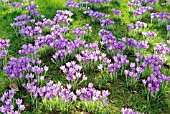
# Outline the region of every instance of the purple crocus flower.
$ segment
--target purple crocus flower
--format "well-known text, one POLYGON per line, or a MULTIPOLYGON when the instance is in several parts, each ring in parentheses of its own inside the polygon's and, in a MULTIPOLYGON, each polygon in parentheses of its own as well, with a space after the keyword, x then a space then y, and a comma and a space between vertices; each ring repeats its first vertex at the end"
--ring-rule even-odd
POLYGON ((139 114, 139 112, 135 112, 133 109, 127 108, 122 108, 121 110, 122 114, 139 114))
POLYGON ((2 0, 2 2, 8 2, 8 0, 2 0))
POLYGON ((161 45, 158 45, 158 43, 154 49, 158 54, 169 54, 170 53, 170 49, 163 41, 161 45))
POLYGON ((23 3, 17 2, 10 2, 9 5, 10 6, 21 8, 23 7, 23 3))
POLYGON ((153 10, 153 8, 149 6, 145 6, 147 7, 140 7, 133 11, 133 13, 135 16, 140 15, 144 15, 147 11, 152 10, 153 10))
POLYGON ((168 38, 167 43, 170 44, 170 39, 169 40, 168 38))
POLYGON ((128 24, 127 28, 125 29, 129 31, 130 29, 134 29, 134 26, 132 24, 128 24))
POLYGON ((16 103, 17 105, 21 105, 22 103, 22 99, 16 99, 16 103))
POLYGON ((170 25, 167 25, 166 27, 168 32, 169 31, 170 33, 170 25))
POLYGON ((152 31, 147 31, 149 32, 142 32, 142 36, 143 35, 147 37, 154 37, 154 38, 158 35, 156 33, 152 31))
POLYGON ((119 10, 113 9, 114 14, 116 15, 120 15, 122 12, 119 10))
POLYGON ((124 74, 125 76, 129 75, 129 71, 128 70, 124 70, 124 74))
POLYGON ((19 110, 21 111, 25 110, 25 106, 23 105, 19 105, 19 110))

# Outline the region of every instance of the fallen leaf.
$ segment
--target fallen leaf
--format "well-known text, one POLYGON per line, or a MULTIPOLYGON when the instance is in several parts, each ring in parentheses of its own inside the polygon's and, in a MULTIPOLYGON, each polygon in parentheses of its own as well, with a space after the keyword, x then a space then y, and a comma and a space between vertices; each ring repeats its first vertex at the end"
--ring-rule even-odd
POLYGON ((17 85, 13 82, 12 81, 9 85, 10 88, 16 90, 14 91, 19 91, 19 89, 17 85))

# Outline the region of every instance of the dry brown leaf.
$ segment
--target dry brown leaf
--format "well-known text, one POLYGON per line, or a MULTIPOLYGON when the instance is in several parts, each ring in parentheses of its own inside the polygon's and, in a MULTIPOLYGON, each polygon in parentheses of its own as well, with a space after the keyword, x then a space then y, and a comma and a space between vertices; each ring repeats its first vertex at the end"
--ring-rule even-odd
POLYGON ((13 82, 12 81, 9 85, 10 88, 16 90, 14 91, 19 91, 19 89, 17 85, 13 82))

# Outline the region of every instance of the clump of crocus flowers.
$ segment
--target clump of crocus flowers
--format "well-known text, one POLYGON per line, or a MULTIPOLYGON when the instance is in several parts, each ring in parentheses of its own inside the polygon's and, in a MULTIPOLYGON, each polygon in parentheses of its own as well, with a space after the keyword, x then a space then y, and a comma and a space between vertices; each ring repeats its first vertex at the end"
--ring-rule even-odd
POLYGON ((142 32, 142 35, 147 37, 151 37, 155 38, 157 35, 156 33, 152 31, 147 31, 149 32, 142 32))
POLYGON ((89 7, 88 10, 87 10, 82 13, 87 14, 93 19, 100 19, 105 17, 106 15, 107 17, 107 14, 100 12, 91 10, 89 7))
POLYGON ((21 8, 24 6, 23 3, 19 2, 10 2, 9 5, 10 6, 21 8))
POLYGON ((139 42, 133 38, 123 38, 122 41, 128 45, 128 48, 132 48, 133 47, 139 50, 144 49, 145 49, 145 50, 149 48, 149 45, 147 41, 139 41, 139 42))
POLYGON ((149 6, 145 6, 147 7, 140 7, 135 10, 133 10, 134 17, 138 16, 142 17, 147 11, 153 10, 153 8, 149 6))
POLYGON ((115 52, 113 51, 118 50, 122 51, 126 50, 126 46, 125 43, 124 43, 120 41, 116 41, 116 37, 112 35, 113 34, 109 31, 102 29, 99 31, 99 35, 102 36, 101 43, 100 41, 101 45, 106 45, 107 49, 111 52, 115 52))
POLYGON ((121 111, 122 114, 145 114, 143 113, 137 112, 130 108, 122 108, 121 111))
POLYGON ((40 34, 42 31, 40 27, 38 26, 37 26, 34 28, 30 27, 32 26, 28 26, 24 28, 22 28, 19 32, 19 33, 27 37, 30 37, 34 35, 40 34))
POLYGON ((77 82, 78 79, 81 78, 84 80, 87 80, 87 78, 84 74, 80 73, 80 72, 82 68, 82 66, 78 65, 77 65, 75 61, 70 62, 66 63, 66 66, 61 66, 60 69, 66 74, 67 74, 66 78, 68 81, 72 81, 77 82))
POLYGON ((7 49, 10 45, 10 40, 8 39, 1 39, 0 37, 0 60, 4 58, 7 54, 7 49))
POLYGON ((36 55, 38 52, 38 46, 34 46, 31 44, 27 44, 29 45, 25 44, 22 46, 22 50, 19 50, 18 53, 22 55, 25 55, 26 56, 31 54, 36 55))
POLYGON ((37 58, 35 59, 23 57, 19 58, 11 57, 9 63, 8 61, 8 66, 4 66, 4 68, 3 68, 6 72, 8 77, 13 78, 11 79, 18 78, 22 80, 23 78, 32 79, 36 77, 36 75, 38 79, 36 80, 39 80, 39 77, 41 73, 46 72, 47 68, 46 70, 46 67, 40 67, 41 62, 42 62, 41 60, 37 58))
POLYGON ((77 38, 73 41, 68 41, 67 39, 63 39, 57 40, 53 42, 53 47, 56 51, 54 55, 53 55, 51 59, 56 65, 59 65, 59 62, 60 64, 62 60, 64 62, 70 58, 68 57, 72 57, 70 56, 75 54, 72 54, 75 52, 85 44, 85 41, 80 39, 81 38, 77 38))
POLYGON ((1 98, 0 97, 0 101, 4 104, 0 107, 0 112, 4 114, 10 114, 8 113, 15 114, 21 114, 21 112, 25 110, 25 105, 21 104, 23 103, 23 100, 18 98, 19 99, 15 99, 14 97, 15 93, 16 93, 14 89, 9 90, 8 92, 4 92, 1 98), (18 108, 16 111, 14 105, 16 104, 18 108))
POLYGON ((135 23, 136 28, 134 29, 135 33, 139 28, 146 28, 147 26, 148 25, 144 22, 138 21, 135 23))
POLYGON ((82 28, 73 28, 72 33, 77 35, 84 36, 86 32, 85 30, 84 32, 82 28))
POLYGON ((31 1, 30 5, 25 8, 25 10, 29 11, 31 15, 32 14, 34 16, 39 17, 42 16, 38 13, 39 12, 35 10, 39 7, 37 6, 36 6, 34 1, 31 1))
POLYGON ((169 49, 168 45, 166 45, 163 41, 161 45, 157 44, 155 48, 154 49, 157 53, 158 54, 165 54, 163 55, 168 54, 170 53, 170 47, 169 49))
POLYGON ((101 19, 100 22, 101 27, 102 26, 111 27, 115 22, 109 19, 101 19))
POLYGON ((51 26, 56 23, 52 20, 50 19, 48 19, 44 17, 42 20, 43 21, 39 21, 35 23, 35 25, 43 28, 44 27, 49 26, 51 26))
POLYGON ((169 22, 170 20, 169 15, 170 17, 170 13, 168 12, 154 12, 156 13, 151 13, 150 17, 151 15, 151 24, 153 20, 153 19, 157 19, 158 23, 158 25, 161 25, 165 22, 169 22))
POLYGON ((70 11, 66 10, 57 10, 55 17, 54 16, 53 21, 57 23, 58 24, 70 24, 73 20, 72 21, 71 16, 74 14, 70 11))
POLYGON ((112 81, 114 79, 112 78, 117 79, 117 78, 118 74, 117 76, 119 70, 121 69, 121 73, 122 75, 125 65, 129 64, 129 60, 128 60, 126 55, 122 55, 118 53, 117 52, 116 56, 113 56, 114 63, 109 64, 108 67, 108 68, 111 78, 112 81))
POLYGON ((167 32, 167 36, 170 36, 170 25, 168 25, 166 26, 167 32))

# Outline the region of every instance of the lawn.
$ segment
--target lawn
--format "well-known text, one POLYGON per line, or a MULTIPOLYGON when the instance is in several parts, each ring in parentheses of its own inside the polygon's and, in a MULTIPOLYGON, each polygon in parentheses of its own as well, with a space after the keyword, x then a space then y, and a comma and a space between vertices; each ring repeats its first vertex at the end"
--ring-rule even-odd
MULTIPOLYGON (((160 54, 155 50, 156 46, 161 45, 163 41, 166 45, 163 50, 163 51, 168 48, 170 51, 170 45, 167 41, 170 37, 168 35, 167 25, 170 25, 170 22, 156 19, 151 20, 150 15, 157 12, 170 12, 170 3, 163 0, 159 0, 156 4, 142 3, 143 6, 151 6, 154 10, 147 11, 141 16, 134 17, 132 7, 128 6, 128 2, 132 0, 112 0, 108 3, 103 3, 97 4, 89 3, 88 6, 92 11, 96 11, 111 15, 107 18, 115 22, 110 26, 100 26, 100 19, 90 17, 89 15, 84 13, 87 9, 86 5, 81 5, 77 8, 71 8, 66 6, 67 0, 33 0, 38 7, 34 9, 46 18, 52 21, 56 14, 57 10, 71 11, 73 15, 66 18, 70 18, 73 20, 69 23, 62 23, 57 21, 51 24, 48 23, 44 26, 34 24, 37 22, 43 22, 42 17, 37 17, 31 14, 30 11, 20 8, 10 6, 6 3, 0 1, 0 39, 10 39, 10 47, 6 48, 7 54, 4 58, 0 59, 0 97, 6 92, 11 89, 15 89, 15 94, 10 103, 17 110, 22 114, 107 114, 120 114, 122 108, 130 108, 136 111, 151 114, 170 114, 170 108, 170 52, 160 54), (13 27, 9 25, 17 21, 13 19, 22 14, 29 14, 31 19, 35 19, 35 22, 31 23, 26 23, 26 25, 31 27, 40 26, 33 34, 35 35, 28 36, 24 35, 26 30, 25 27, 13 27), (133 27, 131 30, 127 30, 128 24, 132 24, 135 28, 137 20, 147 24, 147 27, 141 27, 135 32, 133 27), (30 44, 34 49, 24 50, 31 51, 27 54, 22 54, 17 51, 23 50, 23 44, 30 44), (59 25, 59 28, 68 27, 69 30, 65 32, 57 31, 58 29, 52 30, 53 25, 59 25), (157 35, 154 37, 144 36, 141 32, 147 32, 150 31, 154 32, 157 35), (63 47, 72 51, 66 55, 62 59, 63 47), (84 34, 73 33, 76 28, 83 28, 84 34), (140 65, 146 64, 146 60, 148 63, 146 67, 142 72, 135 70, 135 69, 143 67, 140 65), (135 41, 134 45, 129 43, 126 39, 133 38, 135 41), (113 9, 120 10, 122 14, 118 15, 114 14, 113 9), (19 98, 22 99, 22 105, 19 105, 14 101, 19 98), (84 29, 87 23, 93 28, 88 31, 84 29), (136 51, 140 53, 140 60, 136 61, 137 56, 135 55, 136 51), (141 44, 141 42, 146 40, 148 48, 141 44), (61 51, 60 55, 58 58, 53 55, 60 51, 61 51), (107 30, 103 36, 101 29, 107 30), (19 68, 25 64, 25 70, 19 68), (148 87, 150 86, 157 89, 152 90, 148 87), (140 45, 144 46, 141 48, 136 48, 140 45), (148 81, 145 85, 144 83, 144 79, 148 81), (33 74, 34 78, 28 78, 33 74), (79 89, 81 91, 79 96, 78 93, 79 89), (126 76, 126 71, 130 72, 126 76), (135 73, 132 77, 130 73, 135 73), (75 67, 71 70, 70 66, 75 67), (23 34, 21 33, 21 29, 23 29, 23 34), (126 50, 121 48, 125 46, 126 50), (163 61, 165 57, 167 62, 163 61), (96 96, 100 94, 101 98, 96 96), (105 45, 101 45, 103 41, 105 45), (83 60, 79 60, 82 56, 83 60), (128 60, 122 63, 123 60, 128 60), (37 52, 33 52, 37 49, 37 52), (36 58, 40 58, 33 61, 36 58), (79 74, 81 76, 77 78, 79 74), (110 51, 111 46, 113 46, 110 51)), ((21 0, 8 0, 11 2, 20 2, 24 3, 24 7, 29 6, 31 2, 24 2, 21 0)), ((6 104, 1 98, 0 105, 0 113, 3 111, 1 106, 6 104)), ((79 2, 82 0, 77 0, 73 2, 79 2)), ((138 8, 137 6, 134 10, 138 8)))

